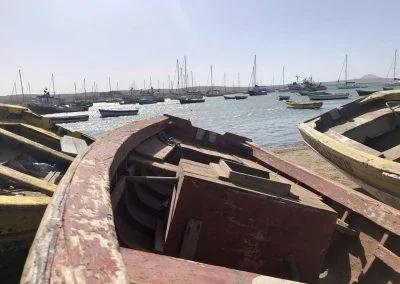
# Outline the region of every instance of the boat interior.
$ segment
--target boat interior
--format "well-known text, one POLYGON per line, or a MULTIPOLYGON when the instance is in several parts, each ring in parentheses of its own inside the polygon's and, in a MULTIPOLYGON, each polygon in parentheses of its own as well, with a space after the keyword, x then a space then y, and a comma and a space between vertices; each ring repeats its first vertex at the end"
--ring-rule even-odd
MULTIPOLYGON (((319 196, 258 163, 242 149, 230 148, 228 141, 231 134, 224 136, 198 128, 193 128, 192 133, 183 131, 174 124, 145 140, 133 150, 119 168, 111 186, 111 197, 116 229, 120 245, 126 248, 167 255, 241 270, 286 278, 290 278, 300 271, 303 279, 311 281, 317 278, 336 223, 336 212, 324 203, 319 196), (297 266, 291 262, 292 257, 296 258, 297 266), (303 224, 304 218, 313 222, 303 224)), ((124 249, 122 255, 128 258, 129 250, 124 249)))
POLYGON ((0 251, 18 247, 17 242, 24 246, 32 241, 45 209, 63 176, 79 151, 84 151, 93 140, 86 136, 71 132, 50 122, 48 118, 41 117, 22 107, 0 104, 0 251))
POLYGON ((319 118, 315 119, 316 130, 338 140, 351 147, 375 156, 385 158, 396 162, 400 162, 400 101, 393 102, 382 100, 372 101, 365 104, 361 104, 357 101, 332 110, 324 114, 319 118))

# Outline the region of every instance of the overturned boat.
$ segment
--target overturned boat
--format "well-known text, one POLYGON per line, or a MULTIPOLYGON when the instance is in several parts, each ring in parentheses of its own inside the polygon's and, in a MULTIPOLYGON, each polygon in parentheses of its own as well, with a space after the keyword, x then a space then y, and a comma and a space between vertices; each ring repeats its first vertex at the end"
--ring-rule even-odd
POLYGON ((400 117, 400 91, 382 91, 332 110, 320 116, 307 121, 299 126, 300 131, 306 143, 348 174, 366 190, 376 198, 400 210, 400 131, 399 127, 400 117))
POLYGON ((78 132, 72 132, 51 122, 49 118, 40 116, 23 107, 12 105, 0 104, 0 261, 1 273, 9 264, 10 254, 21 249, 28 248, 32 242, 46 207, 64 176, 77 155, 84 152, 94 139, 78 132))
POLYGON ((125 125, 93 143, 85 156, 80 156, 68 173, 68 177, 59 188, 47 209, 27 260, 21 282, 26 283, 68 282, 129 283, 268 283, 276 277, 311 283, 348 283, 362 279, 373 283, 383 279, 395 283, 399 278, 398 252, 400 229, 400 212, 370 197, 339 185, 289 163, 252 143, 250 139, 229 133, 221 134, 195 127, 187 120, 165 115, 125 125))

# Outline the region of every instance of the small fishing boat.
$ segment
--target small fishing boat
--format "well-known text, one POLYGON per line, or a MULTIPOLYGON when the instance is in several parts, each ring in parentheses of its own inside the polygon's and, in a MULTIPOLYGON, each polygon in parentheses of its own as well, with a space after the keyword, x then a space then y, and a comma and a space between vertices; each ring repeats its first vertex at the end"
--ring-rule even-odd
POLYGON ((331 100, 344 99, 348 99, 349 97, 349 93, 333 93, 321 92, 317 92, 313 94, 309 94, 308 96, 310 100, 331 100))
POLYGON ((318 117, 307 121, 299 126, 300 131, 306 143, 348 174, 366 190, 376 198, 400 210, 400 138, 398 126, 400 111, 400 91, 380 91, 330 111, 318 117))
POLYGON ((224 95, 224 99, 229 100, 234 100, 235 98, 235 96, 233 95, 224 95))
POLYGON ((235 95, 235 99, 237 100, 241 100, 246 99, 249 97, 246 95, 235 95))
POLYGON ((383 90, 385 91, 390 90, 394 90, 395 88, 396 87, 389 85, 385 85, 387 86, 383 86, 383 90))
POLYGON ((200 103, 204 103, 205 101, 206 100, 202 97, 188 97, 184 96, 186 97, 181 97, 179 100, 180 104, 185 104, 200 103))
POLYGON ((393 81, 385 84, 383 87, 383 90, 389 90, 400 89, 400 79, 398 78, 396 78, 396 74, 397 58, 397 49, 396 47, 394 57, 394 61, 391 66, 393 66, 393 81))
POLYGON ((309 283, 360 283, 379 283, 383 276, 386 282, 397 283, 399 275, 399 258, 396 254, 400 243, 400 212, 366 195, 295 166, 256 144, 247 138, 230 133, 220 134, 193 126, 190 121, 167 115, 163 115, 123 126, 96 141, 84 156, 80 156, 68 173, 68 179, 59 187, 46 211, 26 262, 21 283, 77 282, 124 283, 295 283, 291 281, 279 281, 276 277, 309 283))
POLYGON ((112 117, 129 116, 137 115, 139 111, 138 109, 128 110, 113 110, 99 109, 99 111, 101 115, 102 118, 112 117))
POLYGON ((138 97, 128 96, 124 96, 120 102, 119 100, 119 104, 121 105, 130 104, 134 104, 138 103, 139 99, 138 97))
POLYGON ((50 120, 52 122, 55 124, 68 123, 81 122, 90 120, 89 119, 89 115, 73 115, 69 116, 47 116, 50 120))
POLYGON ((359 96, 367 96, 373 93, 381 91, 379 90, 363 90, 357 89, 356 92, 357 92, 359 96))
POLYGON ((0 268, 0 276, 4 276, 3 272, 10 271, 20 271, 22 267, 13 267, 12 260, 31 244, 44 212, 59 184, 63 182, 63 178, 77 155, 83 154, 94 140, 82 133, 70 131, 53 123, 49 118, 38 115, 24 107, 4 104, 0 104, 0 268))
POLYGON ((278 97, 280 101, 285 100, 290 100, 290 96, 286 95, 279 95, 279 97, 278 97))
POLYGON ((286 102, 288 108, 299 109, 318 109, 322 107, 323 103, 321 102, 299 102, 288 100, 286 102))

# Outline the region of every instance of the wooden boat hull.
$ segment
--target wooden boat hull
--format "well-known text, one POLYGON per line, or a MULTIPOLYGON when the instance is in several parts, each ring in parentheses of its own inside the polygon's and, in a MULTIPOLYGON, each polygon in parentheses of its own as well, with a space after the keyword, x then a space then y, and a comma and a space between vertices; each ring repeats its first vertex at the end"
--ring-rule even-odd
POLYGON ((90 106, 77 106, 63 107, 49 106, 34 104, 28 104, 28 108, 33 112, 39 114, 50 114, 59 113, 76 112, 87 111, 89 107, 90 106))
POLYGON ((201 99, 179 99, 180 103, 181 104, 185 104, 200 103, 204 103, 205 101, 205 99, 203 98, 201 99))
POLYGON ((99 113, 100 112, 102 118, 112 117, 129 116, 137 115, 139 110, 138 109, 132 110, 111 110, 99 109, 99 113))
MULTIPOLYGON (((86 282, 95 277, 97 282, 117 283, 142 282, 148 283, 161 282, 171 278, 174 283, 187 283, 187 279, 220 283, 233 283, 239 278, 244 283, 254 283, 263 279, 259 274, 241 271, 169 257, 161 254, 156 254, 120 248, 116 235, 113 219, 117 214, 115 201, 121 200, 124 192, 123 181, 117 177, 123 177, 122 166, 135 157, 127 154, 158 133, 171 130, 169 126, 179 122, 182 128, 176 133, 185 133, 187 138, 199 140, 199 146, 211 143, 225 143, 225 147, 251 153, 256 163, 270 168, 271 172, 282 173, 295 184, 301 184, 319 195, 321 199, 337 209, 340 215, 337 221, 336 232, 329 241, 331 246, 326 265, 323 269, 324 279, 339 283, 348 283, 362 279, 374 283, 383 277, 395 283, 400 272, 398 267, 399 259, 385 243, 389 234, 393 245, 399 244, 400 226, 400 212, 365 195, 354 191, 295 166, 239 136, 228 134, 217 136, 210 132, 195 128, 191 130, 190 122, 170 117, 164 116, 141 121, 122 127, 93 145, 88 153, 70 168, 69 179, 57 192, 46 212, 26 263, 21 282, 43 283, 49 281, 68 281, 73 270, 75 282, 86 282), (382 260, 391 270, 380 266, 382 260), (200 271, 203 278, 198 278, 200 271), (234 273, 238 278, 231 278, 234 273), (347 238, 354 238, 350 242, 347 238)), ((169 174, 168 182, 175 180, 176 165, 162 162, 160 156, 167 154, 156 147, 156 154, 146 167, 155 167, 165 175, 169 174)), ((292 256, 285 260, 289 263, 286 269, 294 272, 298 269, 315 269, 308 260, 303 262, 298 258, 292 256)), ((272 219, 268 219, 268 215, 262 215, 276 227, 284 225, 276 221, 284 211, 274 211, 272 219)), ((213 242, 216 247, 231 241, 231 233, 238 234, 241 230, 225 232, 223 243, 213 242)), ((314 226, 313 233, 303 236, 309 243, 317 245, 322 240, 310 241, 319 226, 314 226)), ((257 234, 251 242, 247 241, 250 235, 247 234, 246 243, 251 244, 265 238, 257 234)), ((205 202, 192 201, 186 208, 196 208, 205 202)), ((305 278, 304 274, 300 274, 299 281, 314 282, 317 280, 305 278)), ((215 153, 210 149, 200 154, 198 158, 215 153)), ((157 205, 152 198, 145 198, 153 207, 157 205)), ((235 210, 231 199, 224 205, 231 206, 231 211, 235 210)), ((255 247, 254 258, 260 253, 259 247, 255 247)), ((175 214, 183 208, 177 202, 175 214)), ((271 237, 272 231, 268 231, 269 241, 278 240, 271 237)), ((191 196, 190 194, 176 199, 177 201, 191 196)), ((182 143, 184 155, 189 154, 182 143)), ((251 219, 247 218, 243 225, 248 224, 251 219)), ((194 162, 185 169, 199 164, 194 162)), ((135 172, 137 168, 132 167, 130 171, 135 172)), ((280 233, 281 237, 285 234, 283 229, 280 233)), ((192 227, 196 232, 200 227, 192 227)), ((179 238, 191 233, 188 231, 179 238)), ((152 182, 161 182, 155 178, 152 182)), ((206 211, 210 211, 206 203, 206 211)), ((292 277, 298 277, 296 272, 292 277)), ((283 264, 282 258, 278 261, 283 264)))
POLYGON ((249 96, 256 96, 267 95, 268 93, 267 91, 263 91, 249 90, 248 92, 249 96))
POLYGON ((236 95, 235 98, 237 100, 241 100, 246 99, 249 97, 245 95, 236 95))
POLYGON ((323 103, 321 102, 302 103, 298 102, 286 101, 287 106, 288 108, 299 109, 318 109, 322 107, 323 103))
POLYGON ((10 268, 8 260, 11 255, 19 254, 21 250, 30 247, 44 212, 46 208, 69 166, 73 161, 76 155, 69 152, 63 147, 62 140, 69 136, 69 139, 76 138, 89 145, 93 142, 92 138, 78 132, 72 132, 51 122, 49 118, 40 116, 23 107, 0 104, 0 230, 0 274, 10 268), (42 167, 46 165, 49 169, 37 168, 36 166, 42 167), (11 142, 11 147, 6 146, 11 142))
POLYGON ((89 115, 78 115, 76 116, 58 116, 48 117, 51 121, 52 122, 56 124, 67 123, 71 123, 87 121, 89 120, 89 115))
POLYGON ((280 95, 279 98, 280 101, 285 100, 290 100, 290 96, 284 96, 280 95))
MULTIPOLYGON (((389 155, 389 151, 377 151, 358 142, 346 136, 351 131, 357 131, 350 129, 345 133, 337 132, 333 132, 322 133, 316 129, 316 123, 322 125, 324 121, 328 121, 331 114, 336 115, 337 111, 334 110, 323 115, 323 120, 316 118, 307 121, 299 126, 300 133, 303 137, 304 141, 323 156, 345 172, 361 186, 376 198, 400 210, 400 164, 385 157, 389 155)), ((400 92, 392 91, 383 91, 358 100, 342 107, 344 109, 351 109, 355 112, 359 110, 363 104, 369 104, 375 107, 376 102, 383 104, 385 101, 400 100, 400 92)), ((390 118, 392 114, 390 110, 385 115, 385 108, 382 108, 383 115, 377 118, 381 120, 390 118)), ((379 127, 371 137, 381 137, 376 133, 381 133, 383 127, 379 127)), ((361 124, 364 121, 360 119, 361 124)))
POLYGON ((343 94, 309 94, 308 96, 310 100, 332 100, 347 99, 349 98, 349 94, 347 93, 343 94))
POLYGON ((235 96, 229 95, 224 95, 224 99, 227 100, 235 100, 235 96))
POLYGON ((378 90, 361 90, 357 89, 356 92, 357 92, 359 96, 367 96, 371 94, 380 91, 378 90))

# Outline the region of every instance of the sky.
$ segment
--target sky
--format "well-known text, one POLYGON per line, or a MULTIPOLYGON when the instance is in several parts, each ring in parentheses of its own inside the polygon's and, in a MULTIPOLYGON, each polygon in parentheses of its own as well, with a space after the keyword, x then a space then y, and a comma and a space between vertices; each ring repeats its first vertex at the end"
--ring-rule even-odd
POLYGON ((96 83, 98 91, 109 91, 109 77, 113 89, 128 89, 135 84, 136 89, 149 86, 150 77, 155 88, 168 87, 168 75, 176 82, 176 59, 180 60, 181 67, 185 54, 187 58, 187 70, 193 74, 195 84, 210 84, 210 65, 213 65, 213 85, 222 85, 225 72, 227 85, 237 85, 239 72, 241 86, 249 86, 254 55, 257 54, 257 81, 266 84, 279 84, 282 80, 282 67, 285 66, 285 83, 294 81, 296 74, 305 77, 312 75, 315 80, 324 81, 337 80, 347 53, 349 78, 357 78, 370 73, 385 78, 393 61, 395 48, 400 48, 400 38, 398 34, 400 14, 400 1, 304 0, 300 1, 276 0, 241 1, 237 0, 186 0, 156 1, 116 0, 110 1, 66 0, 0 0, 0 95, 10 95, 20 68, 24 89, 27 94, 29 83, 32 93, 39 93, 50 84, 51 74, 54 74, 56 93, 73 92, 76 81, 78 92, 82 91, 84 78, 89 92, 96 83))

